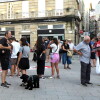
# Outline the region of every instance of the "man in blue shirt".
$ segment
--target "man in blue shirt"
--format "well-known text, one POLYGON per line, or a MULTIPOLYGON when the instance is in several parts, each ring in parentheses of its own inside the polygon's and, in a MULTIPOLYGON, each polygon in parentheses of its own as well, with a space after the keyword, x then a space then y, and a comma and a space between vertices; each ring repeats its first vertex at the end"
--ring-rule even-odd
POLYGON ((91 83, 90 83, 90 79, 91 67, 90 60, 91 54, 91 50, 89 45, 90 41, 90 37, 89 36, 85 36, 84 39, 84 41, 83 41, 77 45, 74 49, 74 51, 80 55, 81 71, 81 83, 83 86, 87 86, 87 84, 93 84, 91 83))

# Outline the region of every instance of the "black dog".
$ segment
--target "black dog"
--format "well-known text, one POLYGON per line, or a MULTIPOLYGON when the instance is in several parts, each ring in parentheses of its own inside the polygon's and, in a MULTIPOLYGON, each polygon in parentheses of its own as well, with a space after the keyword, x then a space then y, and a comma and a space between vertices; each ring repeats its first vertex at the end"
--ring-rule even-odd
POLYGON ((22 82, 23 82, 21 86, 24 84, 26 90, 27 89, 32 90, 34 88, 39 88, 40 87, 39 82, 39 77, 37 75, 33 75, 29 76, 25 74, 24 74, 19 78, 23 79, 22 82))

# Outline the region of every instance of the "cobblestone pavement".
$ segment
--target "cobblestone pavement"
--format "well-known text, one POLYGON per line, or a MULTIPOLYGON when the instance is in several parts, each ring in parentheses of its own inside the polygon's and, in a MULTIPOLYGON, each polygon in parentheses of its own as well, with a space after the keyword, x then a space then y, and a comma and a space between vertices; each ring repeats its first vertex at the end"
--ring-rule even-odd
MULTIPOLYGON (((80 83, 80 65, 78 57, 77 56, 73 58, 73 64, 71 66, 72 69, 71 70, 67 70, 63 69, 63 68, 62 64, 59 64, 60 72, 61 79, 44 79, 46 80, 41 79, 40 82, 40 88, 38 89, 33 89, 32 91, 28 90, 25 90, 24 87, 20 87, 21 81, 19 77, 15 76, 12 78, 8 76, 7 79, 12 85, 11 84, 10 88, 6 88, 0 87, 0 100, 100 100, 100 85, 99 87, 100 81, 100 76, 95 74, 95 68, 92 68, 91 78, 91 82, 95 85, 92 85, 94 86, 88 85, 88 87, 83 87, 80 83)), ((46 76, 50 76, 51 74, 51 70, 50 68, 46 68, 45 73, 46 76)), ((36 70, 35 68, 28 71, 28 74, 33 75, 31 74, 36 74, 36 70)), ((31 61, 31 68, 32 67, 36 66, 36 63, 35 63, 31 61)), ((51 64, 47 63, 45 64, 48 66, 51 64)), ((31 58, 29 59, 31 60, 31 58)))

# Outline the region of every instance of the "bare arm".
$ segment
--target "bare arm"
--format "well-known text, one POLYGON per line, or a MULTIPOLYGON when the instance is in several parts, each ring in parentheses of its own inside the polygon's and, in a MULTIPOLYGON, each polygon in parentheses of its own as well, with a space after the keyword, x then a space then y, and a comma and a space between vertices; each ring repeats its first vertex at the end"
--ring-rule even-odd
POLYGON ((8 50, 12 49, 12 46, 8 46, 8 47, 3 46, 2 50, 3 49, 8 49, 8 50))
POLYGON ((83 55, 82 52, 78 51, 79 50, 74 49, 74 52, 81 56, 83 55))
POLYGON ((17 66, 18 66, 22 56, 22 52, 20 52, 18 58, 17 66))
POLYGON ((13 47, 9 46, 7 47, 2 45, 1 43, 0 45, 0 49, 7 49, 9 50, 13 47))

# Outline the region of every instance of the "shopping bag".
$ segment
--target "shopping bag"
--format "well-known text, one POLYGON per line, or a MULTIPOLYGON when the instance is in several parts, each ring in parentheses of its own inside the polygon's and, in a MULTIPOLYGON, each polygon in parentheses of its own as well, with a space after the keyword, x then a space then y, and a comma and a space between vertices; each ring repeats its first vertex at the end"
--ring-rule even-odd
POLYGON ((96 66, 96 73, 99 74, 100 74, 100 62, 99 57, 97 57, 96 66))

